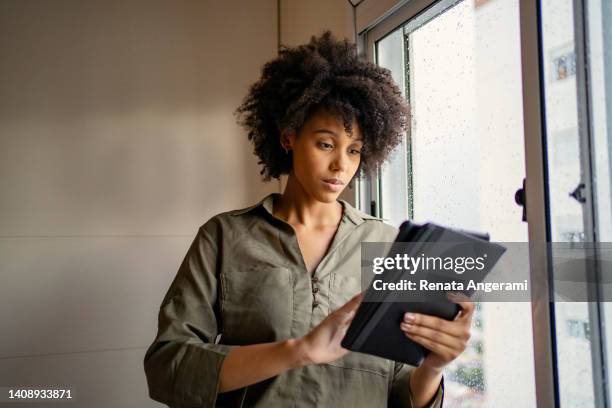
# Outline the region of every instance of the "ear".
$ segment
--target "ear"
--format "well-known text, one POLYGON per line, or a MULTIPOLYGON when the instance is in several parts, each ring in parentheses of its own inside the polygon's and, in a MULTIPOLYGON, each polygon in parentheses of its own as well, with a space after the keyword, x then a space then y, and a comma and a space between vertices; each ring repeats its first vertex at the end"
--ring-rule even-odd
POLYGON ((281 131, 280 142, 284 149, 289 150, 293 149, 293 144, 295 143, 296 133, 295 131, 289 130, 284 130, 286 131, 281 131))

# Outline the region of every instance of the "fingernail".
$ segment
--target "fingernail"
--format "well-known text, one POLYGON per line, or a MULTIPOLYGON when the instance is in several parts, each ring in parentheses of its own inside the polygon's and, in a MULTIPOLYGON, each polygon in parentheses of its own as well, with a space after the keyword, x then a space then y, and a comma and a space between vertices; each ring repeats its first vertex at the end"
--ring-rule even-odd
POLYGON ((415 315, 412 313, 406 313, 404 316, 404 321, 407 322, 413 322, 415 319, 415 315))
POLYGON ((401 322, 401 328, 405 329, 406 330, 412 330, 414 327, 414 325, 407 323, 403 322, 402 324, 401 322))

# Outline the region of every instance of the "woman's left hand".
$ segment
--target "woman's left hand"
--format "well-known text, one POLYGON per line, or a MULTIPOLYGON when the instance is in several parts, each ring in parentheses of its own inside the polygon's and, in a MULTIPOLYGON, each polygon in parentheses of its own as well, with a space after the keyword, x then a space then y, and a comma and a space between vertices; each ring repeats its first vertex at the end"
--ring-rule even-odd
POLYGON ((461 310, 452 322, 438 317, 416 313, 410 314, 405 314, 404 319, 400 324, 400 328, 406 336, 431 351, 421 364, 438 372, 455 359, 466 349, 470 336, 471 323, 475 305, 466 296, 450 294, 448 298, 460 306, 461 310))

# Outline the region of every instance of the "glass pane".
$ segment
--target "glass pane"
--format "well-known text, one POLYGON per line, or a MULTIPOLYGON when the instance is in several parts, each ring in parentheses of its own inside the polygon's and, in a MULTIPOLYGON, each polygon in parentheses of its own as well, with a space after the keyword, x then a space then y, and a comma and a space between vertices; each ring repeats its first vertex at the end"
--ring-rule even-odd
MULTIPOLYGON (((384 176, 380 180, 381 208, 382 214, 387 222, 398 227, 410 214, 410 197, 408 193, 410 188, 409 169, 409 155, 407 139, 410 135, 406 135, 402 142, 392 154, 391 158, 384 168, 384 176)), ((377 58, 378 64, 391 70, 395 81, 399 85, 405 97, 406 90, 404 70, 405 62, 405 56, 403 42, 405 38, 401 29, 393 32, 377 45, 377 58)))
MULTIPOLYGON (((527 242, 527 227, 522 221, 522 209, 515 204, 514 195, 525 175, 524 160, 521 79, 519 15, 518 0, 465 0, 441 2, 377 43, 377 62, 392 71, 396 81, 402 85, 412 110, 412 127, 404 145, 381 175, 382 216, 397 224, 409 217, 418 222, 430 221, 450 226, 489 232, 493 240, 527 242), (400 169, 406 169, 407 176, 402 178, 400 169)), ((531 327, 531 304, 526 303, 480 303, 475 316, 469 348, 445 371, 447 390, 445 407, 535 407, 535 397, 531 327)))
MULTIPOLYGON (((544 99, 546 123, 546 140, 547 152, 550 237, 552 242, 582 242, 586 240, 582 204, 568 194, 581 184, 582 176, 577 97, 576 60, 574 37, 574 13, 572 0, 541 0, 542 20, 542 58, 544 73, 544 99)), ((559 394, 561 407, 589 407, 594 405, 589 313, 589 304, 585 302, 554 302, 559 394)))

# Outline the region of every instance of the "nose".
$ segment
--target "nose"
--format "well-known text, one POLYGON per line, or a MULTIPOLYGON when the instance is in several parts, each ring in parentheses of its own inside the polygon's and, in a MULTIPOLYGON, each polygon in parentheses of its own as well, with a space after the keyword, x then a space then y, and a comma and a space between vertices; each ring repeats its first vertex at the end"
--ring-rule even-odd
POLYGON ((330 164, 330 170, 340 173, 346 171, 348 167, 349 161, 348 153, 347 155, 346 153, 339 151, 334 157, 331 163, 330 164))

